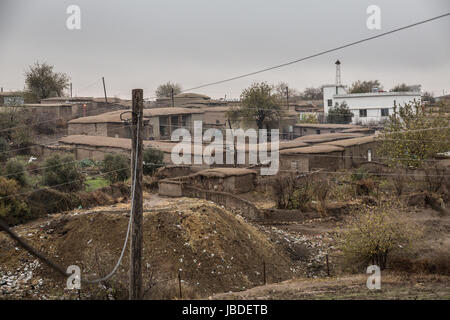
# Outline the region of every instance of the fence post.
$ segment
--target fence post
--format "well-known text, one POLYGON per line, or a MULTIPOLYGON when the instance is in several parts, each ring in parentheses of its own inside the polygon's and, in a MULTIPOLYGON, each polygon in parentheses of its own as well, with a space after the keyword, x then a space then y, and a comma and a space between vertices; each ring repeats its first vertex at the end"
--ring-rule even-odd
POLYGON ((263 272, 264 284, 265 286, 267 282, 266 279, 266 264, 264 260, 263 262, 263 272))
POLYGON ((182 293, 181 278, 181 272, 179 269, 178 273, 178 277, 179 291, 179 298, 182 299, 182 293))
POLYGON ((330 276, 329 263, 329 256, 330 255, 326 254, 326 259, 327 273, 328 277, 330 276))

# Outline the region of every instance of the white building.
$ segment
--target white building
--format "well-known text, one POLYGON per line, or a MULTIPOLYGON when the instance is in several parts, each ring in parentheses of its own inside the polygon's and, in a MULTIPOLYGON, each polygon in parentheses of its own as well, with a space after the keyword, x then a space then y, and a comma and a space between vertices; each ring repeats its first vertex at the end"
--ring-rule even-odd
POLYGON ((336 79, 337 85, 323 85, 323 92, 324 112, 326 116, 329 109, 337 105, 340 105, 345 102, 353 114, 352 122, 364 124, 374 122, 379 122, 386 118, 393 113, 394 106, 400 107, 415 100, 419 101, 421 98, 421 94, 419 91, 415 92, 380 92, 374 88, 374 92, 366 93, 359 93, 351 94, 347 93, 346 87, 340 84, 340 62, 339 65, 337 63, 337 72, 336 79))

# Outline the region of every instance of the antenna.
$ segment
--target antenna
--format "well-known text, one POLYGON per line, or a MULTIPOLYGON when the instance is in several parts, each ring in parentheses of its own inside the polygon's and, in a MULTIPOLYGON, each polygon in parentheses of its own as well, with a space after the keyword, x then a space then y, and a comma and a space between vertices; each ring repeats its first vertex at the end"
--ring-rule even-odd
POLYGON ((340 67, 341 63, 338 59, 335 63, 336 65, 336 86, 341 86, 341 72, 340 67))

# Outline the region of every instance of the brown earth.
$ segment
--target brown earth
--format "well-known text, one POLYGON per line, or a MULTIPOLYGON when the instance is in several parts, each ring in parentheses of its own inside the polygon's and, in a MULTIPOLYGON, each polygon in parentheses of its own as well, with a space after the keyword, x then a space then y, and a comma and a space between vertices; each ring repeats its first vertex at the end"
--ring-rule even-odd
MULTIPOLYGON (((163 286, 164 298, 174 298, 179 292, 166 286, 177 286, 178 269, 181 273, 184 296, 199 297, 232 290, 243 290, 263 283, 263 261, 271 265, 267 276, 280 280, 291 278, 290 260, 280 246, 269 241, 267 236, 243 220, 240 216, 233 214, 210 202, 196 199, 181 198, 177 199, 166 199, 148 195, 144 207, 144 276, 146 285, 163 286)), ((99 207, 94 210, 76 210, 66 214, 58 214, 13 228, 17 233, 65 268, 70 265, 79 265, 87 278, 96 278, 100 272, 101 277, 110 271, 120 253, 125 235, 128 218, 129 204, 118 204, 108 207, 99 207)), ((21 264, 35 261, 32 257, 2 233, 0 237, 0 273, 14 272, 21 268, 21 264)), ((64 295, 65 280, 44 266, 36 268, 32 279, 42 279, 41 293, 48 298, 58 298, 64 295)), ((126 288, 128 257, 128 250, 117 275, 105 287, 115 292, 115 298, 127 297, 120 291, 126 288)), ((3 293, 3 298, 37 298, 26 289, 22 290, 9 290, 3 293)), ((84 291, 87 297, 96 297, 89 287, 84 291)), ((2 293, 0 285, 0 299, 2 293)))
POLYGON ((381 290, 369 290, 366 285, 368 275, 354 275, 341 277, 314 279, 295 279, 269 285, 257 287, 240 292, 213 295, 208 299, 227 300, 235 299, 256 300, 275 300, 280 299, 284 300, 317 299, 349 300, 358 299, 368 300, 379 299, 410 299, 414 300, 421 299, 450 299, 450 276, 426 275, 413 275, 382 272, 381 277, 381 290))

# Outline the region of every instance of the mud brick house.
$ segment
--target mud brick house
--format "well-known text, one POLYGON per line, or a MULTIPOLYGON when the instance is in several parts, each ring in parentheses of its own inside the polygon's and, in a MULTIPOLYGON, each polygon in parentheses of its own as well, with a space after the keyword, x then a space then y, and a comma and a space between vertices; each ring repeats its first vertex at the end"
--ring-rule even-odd
POLYGON ((339 140, 328 142, 322 145, 327 145, 339 147, 344 147, 343 157, 344 163, 344 168, 348 169, 359 166, 360 164, 368 162, 376 161, 376 138, 373 134, 372 136, 368 136, 349 139, 339 140))
POLYGON ((314 145, 314 146, 286 149, 280 151, 280 170, 291 170, 301 172, 308 172, 319 168, 334 171, 344 167, 343 157, 342 156, 345 150, 344 148, 330 145, 314 145))
POLYGON ((108 103, 105 102, 104 98, 82 97, 53 97, 51 98, 41 99, 40 103, 48 105, 49 104, 57 104, 72 105, 72 119, 89 116, 97 115, 102 113, 114 111, 118 110, 122 110, 131 108, 131 102, 127 100, 122 100, 118 98, 108 98, 108 103))
MULTIPOLYGON (((121 138, 115 138, 103 136, 74 135, 74 136, 63 137, 59 141, 58 146, 42 147, 41 156, 46 156, 56 152, 64 152, 71 153, 75 156, 76 160, 92 159, 93 160, 102 160, 106 154, 113 153, 121 153, 129 157, 131 153, 131 139, 121 138)), ((156 148, 164 152, 164 163, 170 163, 170 153, 174 144, 168 142, 144 141, 144 148, 152 147, 156 148)))
POLYGON ((309 139, 304 139, 308 137, 299 138, 290 142, 290 145, 280 144, 280 169, 285 170, 293 170, 301 172, 307 172, 316 169, 323 169, 331 171, 356 167, 363 163, 376 161, 376 147, 377 143, 374 135, 369 136, 365 136, 357 134, 345 134, 329 134, 327 138, 322 135, 319 137, 313 136, 309 139), (287 148, 297 145, 301 147, 287 148))
POLYGON ((257 172, 253 170, 242 168, 216 168, 212 169, 206 169, 190 175, 176 178, 160 180, 159 185, 159 195, 172 196, 176 197, 185 195, 190 193, 192 188, 197 189, 237 194, 249 192, 255 190, 257 172))
MULTIPOLYGON (((180 93, 182 94, 175 95, 173 101, 174 107, 200 108, 209 107, 213 107, 226 106, 227 103, 224 101, 211 99, 209 96, 201 94, 193 93, 180 93)), ((164 97, 156 99, 154 106, 157 108, 172 107, 172 101, 171 97, 164 97)))
POLYGON ((149 119, 149 124, 152 129, 152 138, 157 140, 162 139, 170 139, 172 132, 179 128, 184 128, 193 133, 194 121, 203 121, 204 115, 204 111, 200 109, 175 107, 173 108, 160 108, 144 109, 144 118, 149 119))
MULTIPOLYGON (((151 109, 144 109, 144 139, 151 140, 170 139, 171 133, 178 128, 185 128, 189 130, 193 130, 193 122, 197 120, 203 120, 203 111, 186 108, 153 108, 151 109)), ((79 135, 102 136, 121 138, 131 138, 130 126, 123 122, 120 116, 124 111, 114 111, 94 116, 84 117, 73 120, 69 122, 68 131, 69 135, 79 135)), ((122 119, 130 118, 130 113, 124 113, 122 119)))
POLYGON ((297 137, 309 135, 322 134, 342 132, 342 131, 347 130, 361 129, 363 127, 349 124, 318 124, 304 123, 302 124, 296 124, 294 128, 294 133, 295 137, 297 137))
POLYGON ((228 128, 228 124, 227 120, 226 113, 231 107, 226 106, 224 107, 205 107, 201 109, 204 113, 204 120, 203 124, 205 128, 213 128, 224 129, 228 128))

